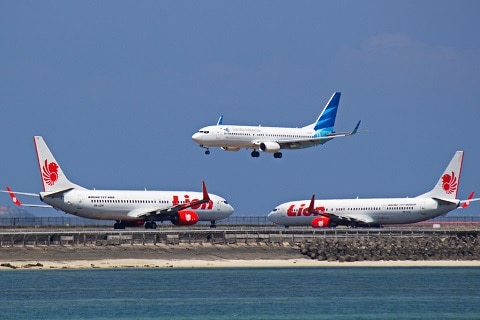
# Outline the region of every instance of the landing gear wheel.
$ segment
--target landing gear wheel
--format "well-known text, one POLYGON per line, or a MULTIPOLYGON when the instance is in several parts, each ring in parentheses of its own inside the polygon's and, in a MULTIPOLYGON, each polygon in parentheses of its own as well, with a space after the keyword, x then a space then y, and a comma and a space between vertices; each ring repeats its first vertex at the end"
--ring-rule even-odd
POLYGON ((210 228, 214 229, 215 228, 217 227, 215 221, 211 221, 210 228))
POLYGON ((255 158, 259 157, 260 153, 256 150, 254 150, 251 152, 251 156, 255 158))
POLYGON ((156 223, 152 221, 149 221, 145 223, 145 229, 155 229, 157 228, 157 224, 156 223))
POLYGON ((125 224, 123 222, 119 221, 118 221, 114 224, 113 228, 117 230, 118 229, 125 229, 125 224))
POLYGON ((210 153, 209 149, 208 151, 207 149, 205 152, 206 155, 209 155, 210 153))
POLYGON ((282 156, 283 156, 281 152, 277 152, 275 153, 274 154, 274 158, 282 158, 282 156))

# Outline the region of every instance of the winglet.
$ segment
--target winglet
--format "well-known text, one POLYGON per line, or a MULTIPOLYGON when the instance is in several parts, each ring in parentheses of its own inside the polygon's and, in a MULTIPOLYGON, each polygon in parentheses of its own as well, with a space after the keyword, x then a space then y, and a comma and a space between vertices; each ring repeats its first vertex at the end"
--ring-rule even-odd
POLYGON ((356 134, 360 125, 361 121, 362 120, 359 120, 353 131, 349 134, 352 135, 356 134))
POLYGON ((311 214, 318 215, 326 217, 331 217, 329 213, 327 213, 324 207, 320 207, 319 209, 321 210, 317 210, 314 206, 315 206, 315 196, 313 193, 308 209, 308 213, 311 214))
POLYGON ((207 202, 211 201, 210 200, 210 198, 207 190, 206 185, 204 181, 202 181, 202 189, 203 197, 202 201, 207 202))
POLYGON ((218 120, 217 122, 217 126, 224 124, 223 123, 223 115, 221 115, 218 120))
POLYGON ((14 204, 18 206, 21 206, 22 204, 18 199, 12 190, 9 186, 6 186, 6 188, 14 204))
POLYGON ((311 214, 317 213, 316 212, 314 208, 315 196, 315 194, 313 194, 308 208, 308 212, 311 214))

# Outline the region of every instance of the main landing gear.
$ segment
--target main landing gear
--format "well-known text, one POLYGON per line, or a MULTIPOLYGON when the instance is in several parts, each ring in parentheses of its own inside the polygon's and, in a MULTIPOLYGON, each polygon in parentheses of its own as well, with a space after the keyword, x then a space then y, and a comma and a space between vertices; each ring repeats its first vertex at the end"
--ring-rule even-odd
POLYGON ((125 229, 126 226, 124 222, 122 221, 116 221, 118 222, 114 223, 114 229, 125 229))
MULTIPOLYGON (((251 156, 255 158, 259 157, 260 153, 258 150, 254 150, 251 152, 251 156)), ((276 152, 273 154, 274 158, 282 158, 282 156, 283 156, 281 152, 276 152)))
POLYGON ((212 220, 210 226, 210 228, 214 229, 214 228, 218 227, 216 225, 216 221, 214 220, 212 220))
POLYGON ((153 221, 148 221, 146 222, 145 223, 145 229, 155 229, 157 228, 157 224, 153 221))

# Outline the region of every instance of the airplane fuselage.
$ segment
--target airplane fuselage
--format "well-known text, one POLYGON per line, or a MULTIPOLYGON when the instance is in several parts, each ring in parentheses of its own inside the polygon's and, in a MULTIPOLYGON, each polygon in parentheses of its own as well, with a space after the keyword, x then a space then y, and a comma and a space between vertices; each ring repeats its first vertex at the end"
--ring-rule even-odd
MULTIPOLYGON (((40 197, 42 201, 62 211, 85 218, 105 220, 112 220, 133 221, 140 220, 136 212, 143 212, 161 210, 180 204, 191 202, 202 199, 202 192, 180 191, 133 191, 111 190, 77 190, 75 189, 67 192, 49 195, 49 193, 41 192, 40 197)), ((229 216, 233 213, 233 208, 226 200, 214 194, 210 194, 210 202, 188 208, 196 212, 200 221, 213 221, 223 219, 229 216)))
POLYGON ((304 140, 316 138, 314 129, 304 128, 270 127, 252 126, 218 125, 220 126, 210 126, 202 128, 192 136, 192 139, 199 144, 206 147, 222 147, 228 151, 236 151, 242 148, 257 149, 262 142, 271 142, 280 141, 284 142, 292 141, 292 145, 288 147, 282 147, 282 149, 296 149, 309 147, 322 144, 332 139, 327 137, 317 140, 313 143, 297 144, 293 142, 300 140, 304 140))
POLYGON ((458 200, 454 203, 449 203, 429 198, 381 198, 377 199, 353 199, 331 200, 316 200, 314 203, 316 213, 310 213, 308 209, 310 200, 295 201, 282 204, 276 207, 267 217, 276 224, 288 226, 310 226, 313 219, 322 216, 319 212, 329 213, 341 216, 348 216, 367 225, 408 224, 427 220, 444 214, 457 208, 460 202, 458 200))

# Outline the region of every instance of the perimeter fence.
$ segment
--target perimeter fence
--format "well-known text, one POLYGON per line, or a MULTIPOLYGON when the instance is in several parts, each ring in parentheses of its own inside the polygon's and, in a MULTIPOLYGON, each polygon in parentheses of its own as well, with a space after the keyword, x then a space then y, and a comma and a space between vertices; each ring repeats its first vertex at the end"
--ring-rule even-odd
MULTIPOLYGON (((51 227, 74 228, 113 228, 113 221, 109 220, 96 220, 77 217, 71 215, 59 217, 16 217, 0 218, 0 228, 47 228, 51 227)), ((445 217, 439 217, 422 222, 413 224, 401 225, 392 225, 386 227, 388 228, 437 228, 462 229, 466 227, 471 228, 480 228, 480 216, 449 216, 445 217)), ((233 216, 216 222, 217 226, 222 227, 239 227, 243 226, 256 227, 272 227, 276 226, 264 216, 233 216)), ((164 223, 158 223, 158 228, 179 228, 174 226, 168 221, 164 223)), ((202 227, 211 225, 209 221, 201 221, 195 226, 202 227)), ((276 227, 283 228, 281 225, 276 227)))

